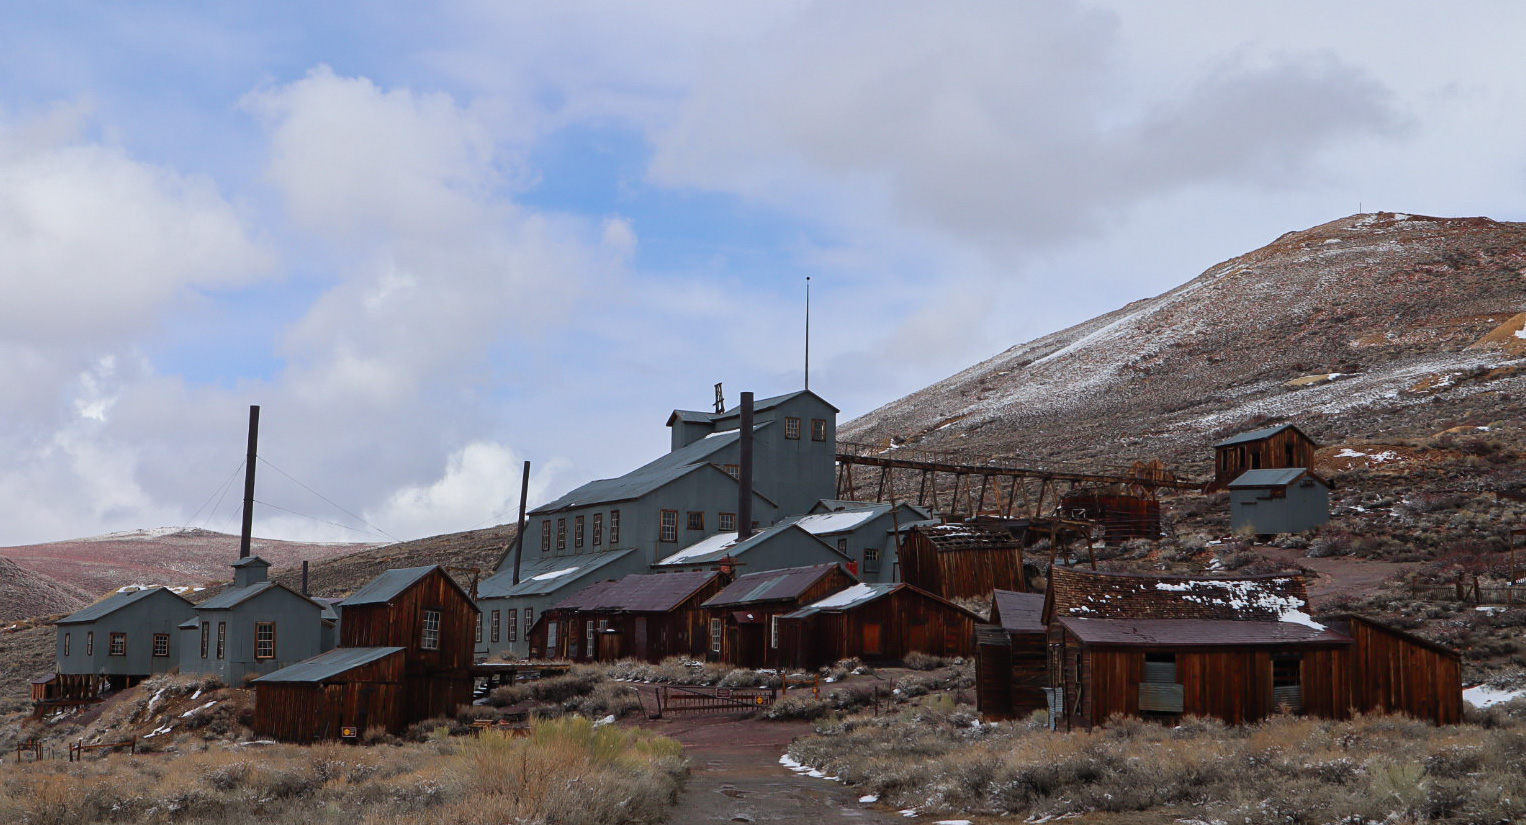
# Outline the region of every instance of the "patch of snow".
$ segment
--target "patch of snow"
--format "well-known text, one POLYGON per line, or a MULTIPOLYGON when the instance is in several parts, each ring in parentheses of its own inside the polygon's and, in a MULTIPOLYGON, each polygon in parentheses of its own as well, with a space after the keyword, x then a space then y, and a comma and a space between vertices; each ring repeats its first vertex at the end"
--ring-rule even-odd
POLYGON ((180 718, 186 718, 217 705, 219 700, 212 700, 199 707, 193 709, 180 714, 180 718))
MULTIPOLYGON (((1262 582, 1241 580, 1211 580, 1190 580, 1179 582, 1156 582, 1155 588, 1162 591, 1181 592, 1184 600, 1204 604, 1225 606, 1237 611, 1254 610, 1283 615, 1293 611, 1298 611, 1307 606, 1301 599, 1272 592, 1262 582)), ((1271 585, 1283 585, 1287 579, 1273 579, 1271 585)))
POLYGON ((941 820, 934 823, 934 825, 973 825, 972 820, 941 820))
POLYGON ((899 810, 899 812, 902 816, 910 818, 918 816, 918 809, 913 808, 899 810))
POLYGON ((1483 612, 1492 615, 1505 611, 1507 608, 1495 605, 1481 605, 1474 608, 1476 611, 1483 612))
POLYGON ((820 609, 832 609, 850 606, 854 604, 874 597, 879 591, 870 584, 860 583, 855 585, 812 604, 808 607, 820 609))
POLYGON ((799 519, 796 524, 814 535, 821 535, 855 529, 875 516, 877 508, 867 508, 863 509, 808 515, 799 519))
POLYGON ((594 722, 594 727, 599 727, 607 725, 614 724, 616 720, 615 716, 611 714, 601 719, 594 722))
POLYGON ((1349 448, 1344 448, 1334 457, 1341 458, 1347 458, 1366 457, 1368 454, 1349 448))
POLYGON ((544 581, 559 578, 568 575, 577 571, 581 567, 576 566, 539 574, 530 578, 531 581, 544 581))
POLYGON ((866 795, 859 798, 858 802, 862 804, 872 804, 879 801, 879 795, 866 795))
POLYGON ((1490 687, 1485 684, 1463 690, 1464 701, 1478 708, 1485 708, 1521 697, 1526 694, 1526 689, 1506 690, 1490 687))
POLYGON ((1303 611, 1295 609, 1289 609, 1282 612, 1279 617, 1280 622, 1294 623, 1307 626, 1316 630, 1322 631, 1328 629, 1324 625, 1317 622, 1308 614, 1303 611))
POLYGON ((659 561, 657 565, 666 565, 682 563, 686 560, 697 558, 725 549, 735 543, 738 537, 738 532, 716 533, 659 561))
POLYGON ((165 725, 154 730, 154 731, 143 736, 143 738, 151 738, 155 736, 171 732, 173 729, 173 725, 165 725))
POLYGON ((201 688, 197 688, 193 695, 189 697, 189 701, 193 701, 201 696, 203 692, 201 688))

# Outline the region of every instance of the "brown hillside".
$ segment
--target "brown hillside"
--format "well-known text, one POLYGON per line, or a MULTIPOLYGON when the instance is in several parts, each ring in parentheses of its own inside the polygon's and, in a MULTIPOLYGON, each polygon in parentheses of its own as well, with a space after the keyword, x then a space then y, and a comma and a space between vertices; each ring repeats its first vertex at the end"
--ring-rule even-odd
POLYGON ((72 612, 90 603, 92 599, 85 591, 21 567, 8 559, 0 557, 0 622, 8 622, 43 615, 72 612))
MULTIPOLYGON (((369 549, 310 565, 309 588, 313 596, 342 597, 356 590, 387 569, 437 564, 451 568, 478 568, 483 579, 489 576, 515 532, 514 525, 502 525, 482 529, 442 535, 369 549)), ((301 575, 299 567, 276 570, 273 578, 296 589, 300 586, 301 575)), ((465 586, 470 586, 471 572, 452 570, 452 574, 465 586)))

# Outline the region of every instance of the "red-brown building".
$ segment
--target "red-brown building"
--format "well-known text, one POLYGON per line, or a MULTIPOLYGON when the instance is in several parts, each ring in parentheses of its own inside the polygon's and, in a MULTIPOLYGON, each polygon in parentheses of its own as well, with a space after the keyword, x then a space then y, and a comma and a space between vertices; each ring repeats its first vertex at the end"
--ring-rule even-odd
POLYGON ((743 575, 702 605, 710 611, 710 658, 746 668, 777 667, 784 665, 780 644, 779 617, 852 586, 858 581, 839 564, 819 564, 743 575))
POLYGON ((779 618, 781 659, 786 666, 813 668, 851 657, 870 662, 898 661, 914 651, 936 656, 965 656, 973 654, 975 625, 981 621, 980 617, 944 599, 906 583, 859 583, 779 618))
POLYGON ((946 599, 965 598, 989 598, 994 589, 1021 591, 1027 590, 1022 568, 1022 540, 1008 530, 990 529, 974 524, 964 523, 916 527, 910 530, 899 551, 899 559, 903 581, 929 593, 946 599))
POLYGON ((1047 706, 1044 688, 1048 686, 1046 643, 1046 627, 1043 620, 1044 594, 996 590, 993 595, 990 623, 976 626, 976 692, 977 708, 984 717, 995 719, 1019 718, 1047 706))
POLYGON ((1312 468, 1317 444, 1297 427, 1290 423, 1278 426, 1250 431, 1227 438, 1213 445, 1215 452, 1215 466, 1214 477, 1207 487, 1209 492, 1225 489, 1229 483, 1247 471, 1259 469, 1312 468))
POLYGON ((627 657, 656 662, 673 655, 704 659, 710 646, 709 613, 701 604, 719 592, 730 579, 720 572, 694 571, 663 574, 631 574, 617 581, 595 583, 550 608, 531 629, 530 647, 550 658, 563 658, 578 661, 611 661, 627 657))

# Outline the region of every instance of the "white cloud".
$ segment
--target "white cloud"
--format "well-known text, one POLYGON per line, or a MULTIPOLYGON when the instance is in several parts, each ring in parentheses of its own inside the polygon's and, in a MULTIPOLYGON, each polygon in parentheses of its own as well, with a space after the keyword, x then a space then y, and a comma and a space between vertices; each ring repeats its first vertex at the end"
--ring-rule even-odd
MULTIPOLYGON (((393 492, 379 508, 366 512, 367 520, 395 535, 406 537, 426 536, 500 523, 511 523, 516 519, 521 480, 522 458, 505 445, 486 442, 474 442, 450 454, 442 475, 427 484, 410 485, 393 492)), ((548 475, 555 479, 557 466, 539 468, 531 480, 530 501, 543 500, 547 494, 548 475)))

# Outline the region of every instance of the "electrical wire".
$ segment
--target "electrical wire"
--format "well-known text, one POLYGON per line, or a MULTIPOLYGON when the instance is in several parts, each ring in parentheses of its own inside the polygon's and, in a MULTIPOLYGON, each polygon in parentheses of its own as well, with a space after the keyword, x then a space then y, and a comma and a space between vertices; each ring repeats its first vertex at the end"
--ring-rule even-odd
MULTIPOLYGON (((261 456, 256 456, 258 460, 310 493, 369 528, 376 534, 397 542, 402 541, 350 511, 308 486, 261 456)), ((287 510, 293 514, 319 521, 324 520, 287 510)), ((365 532, 352 528, 346 528, 359 532, 365 532)))

